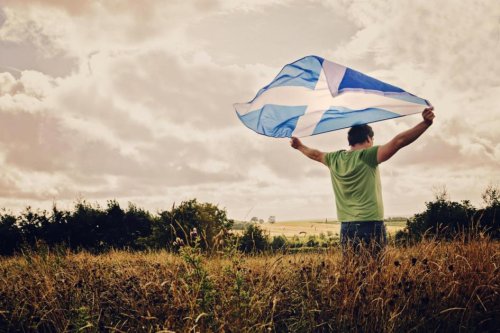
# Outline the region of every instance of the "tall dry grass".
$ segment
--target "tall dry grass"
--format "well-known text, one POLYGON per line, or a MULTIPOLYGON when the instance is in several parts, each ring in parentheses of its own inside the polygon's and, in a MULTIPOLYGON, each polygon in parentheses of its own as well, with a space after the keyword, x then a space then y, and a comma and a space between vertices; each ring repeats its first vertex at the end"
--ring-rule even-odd
POLYGON ((159 331, 194 332, 324 332, 362 331, 367 332, 477 332, 494 331, 500 327, 500 289, 499 285, 500 243, 479 238, 475 241, 442 243, 430 241, 408 248, 388 247, 380 261, 352 256, 342 257, 335 248, 322 253, 244 256, 230 249, 216 257, 204 257, 194 248, 184 248, 179 254, 111 252, 105 255, 41 252, 0 259, 0 331, 77 332, 117 331, 144 332, 159 331))

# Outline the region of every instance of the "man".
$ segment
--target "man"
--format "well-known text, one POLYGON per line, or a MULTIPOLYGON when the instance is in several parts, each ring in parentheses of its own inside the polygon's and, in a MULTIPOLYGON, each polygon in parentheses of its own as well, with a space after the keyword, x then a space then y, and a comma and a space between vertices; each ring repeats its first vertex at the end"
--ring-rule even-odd
POLYGON ((341 223, 341 243, 344 251, 348 243, 353 244, 356 250, 361 243, 372 244, 377 252, 386 244, 386 233, 383 221, 384 216, 378 165, 390 159, 397 151, 413 142, 432 125, 434 117, 433 107, 428 107, 422 113, 423 121, 412 128, 399 134, 387 143, 380 146, 373 146, 373 129, 368 125, 358 125, 351 128, 348 133, 348 138, 350 150, 343 150, 327 153, 305 146, 298 138, 292 137, 290 142, 292 147, 299 150, 306 156, 324 164, 330 169, 332 184, 335 195, 338 219, 341 223))

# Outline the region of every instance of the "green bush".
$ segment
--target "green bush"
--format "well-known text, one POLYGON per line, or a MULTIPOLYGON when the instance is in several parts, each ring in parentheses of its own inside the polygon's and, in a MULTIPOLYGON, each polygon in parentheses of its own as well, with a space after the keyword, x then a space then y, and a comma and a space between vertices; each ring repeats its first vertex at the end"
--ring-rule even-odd
POLYGON ((319 242, 317 241, 316 236, 312 235, 311 235, 306 243, 306 246, 309 247, 315 247, 319 246, 319 242))
POLYGON ((248 253, 249 252, 262 252, 268 249, 269 245, 268 236, 264 232, 258 225, 251 224, 247 226, 247 227, 244 233, 239 240, 239 249, 244 252, 248 253))
POLYGON ((230 237, 229 231, 232 227, 234 221, 227 218, 227 214, 225 210, 220 209, 215 205, 208 203, 198 203, 196 199, 185 201, 178 206, 173 206, 171 210, 160 212, 159 217, 153 222, 151 235, 144 240, 150 247, 174 249, 174 242, 178 237, 185 245, 193 242, 196 236, 200 236, 200 248, 204 251, 216 249, 219 245, 223 245, 230 237), (195 231, 196 235, 192 232, 195 231))
POLYGON ((270 245, 273 250, 284 250, 286 249, 288 244, 287 240, 285 236, 279 235, 281 236, 274 236, 272 241, 270 245))
POLYGON ((16 217, 10 214, 0 213, 0 237, 2 240, 0 243, 0 255, 9 255, 13 254, 16 249, 19 249, 22 243, 22 235, 20 230, 16 225, 16 217))
POLYGON ((434 201, 426 203, 426 211, 416 214, 408 220, 405 229, 396 233, 396 242, 401 243, 419 241, 424 238, 432 238, 449 240, 454 238, 458 235, 484 233, 495 239, 500 238, 500 231, 499 220, 497 213, 500 206, 499 201, 499 192, 497 188, 492 187, 488 187, 482 196, 485 203, 485 208, 481 209, 475 209, 468 200, 460 202, 450 201, 447 197, 446 192, 438 195, 434 201))

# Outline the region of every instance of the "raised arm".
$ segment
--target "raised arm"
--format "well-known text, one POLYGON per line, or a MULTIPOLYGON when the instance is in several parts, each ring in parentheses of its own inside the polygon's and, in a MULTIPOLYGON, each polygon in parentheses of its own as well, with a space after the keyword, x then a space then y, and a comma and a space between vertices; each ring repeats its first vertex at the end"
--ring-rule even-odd
POLYGON ((322 163, 326 165, 325 155, 326 154, 316 149, 310 148, 304 145, 298 138, 294 137, 292 137, 290 141, 291 146, 296 149, 302 152, 305 156, 309 157, 309 158, 322 163))
POLYGON ((418 124, 414 127, 410 129, 399 134, 387 143, 379 147, 377 154, 378 163, 381 163, 389 159, 400 149, 408 145, 413 142, 431 126, 433 122, 435 116, 433 112, 433 106, 425 109, 422 113, 423 121, 418 124))

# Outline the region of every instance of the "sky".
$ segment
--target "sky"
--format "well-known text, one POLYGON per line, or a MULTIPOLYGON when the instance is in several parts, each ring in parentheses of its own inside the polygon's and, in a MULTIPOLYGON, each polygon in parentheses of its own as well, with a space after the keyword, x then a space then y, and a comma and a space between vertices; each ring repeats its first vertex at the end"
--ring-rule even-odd
MULTIPOLYGON (((102 205, 113 198, 125 206, 130 202, 156 213, 192 198, 216 204, 236 220, 248 220, 254 216, 265 219, 274 214, 278 221, 289 220, 335 218, 336 210, 328 169, 291 148, 288 140, 261 136, 244 127, 236 115, 232 103, 247 102, 287 64, 307 55, 316 55, 344 65, 404 89, 431 102, 437 115, 433 126, 414 143, 397 153, 392 159, 380 165, 386 217, 412 215, 425 210, 425 204, 445 189, 452 201, 468 200, 481 207, 481 195, 488 185, 500 185, 500 8, 497 1, 444 1, 250 0, 93 0, 0 0, 0 207, 16 212, 27 206, 48 210, 55 202, 59 208, 70 209, 78 199, 102 205)), ((376 144, 382 144, 421 121, 419 114, 372 124, 376 144)), ((346 129, 302 139, 305 145, 327 152, 348 148, 346 129)))

